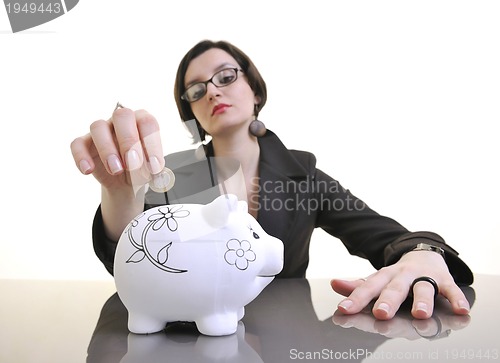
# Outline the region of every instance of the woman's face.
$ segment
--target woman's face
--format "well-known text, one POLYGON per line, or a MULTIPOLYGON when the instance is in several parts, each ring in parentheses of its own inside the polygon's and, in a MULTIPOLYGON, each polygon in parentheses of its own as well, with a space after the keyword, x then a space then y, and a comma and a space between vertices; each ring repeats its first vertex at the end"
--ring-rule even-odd
POLYGON ((214 74, 223 69, 228 68, 238 68, 236 81, 224 87, 217 87, 211 82, 207 82, 207 93, 200 99, 191 103, 191 108, 193 113, 205 131, 213 137, 227 134, 241 128, 248 128, 249 123, 253 120, 254 106, 257 102, 257 98, 248 83, 244 74, 239 70, 240 66, 232 56, 223 50, 218 48, 213 48, 208 50, 192 60, 187 69, 185 76, 185 84, 186 88, 197 82, 203 82, 211 79, 214 74))

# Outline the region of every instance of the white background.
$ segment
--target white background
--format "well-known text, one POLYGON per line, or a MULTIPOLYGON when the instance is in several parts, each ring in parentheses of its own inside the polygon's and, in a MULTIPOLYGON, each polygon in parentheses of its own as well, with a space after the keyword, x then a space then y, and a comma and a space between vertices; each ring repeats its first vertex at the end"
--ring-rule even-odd
MULTIPOLYGON (((12 35, 5 10, 0 9, 0 41, 1 187, 0 278, 111 279, 92 251, 91 223, 101 192, 93 177, 80 175, 72 160, 69 145, 74 138, 87 132, 91 121, 109 117, 117 101, 133 108, 146 108, 161 121, 165 154, 192 146, 180 123, 173 97, 173 83, 178 63, 188 49, 203 38, 232 41, 252 58, 266 80, 269 92, 268 103, 259 116, 290 147, 315 152, 320 167, 381 213, 394 218, 411 230, 432 230, 442 235, 460 254, 476 273, 499 274, 500 231, 498 206, 500 201, 498 158, 500 154, 498 124, 500 113, 500 4, 496 1, 335 1, 325 0, 297 1, 164 1, 82 0, 73 10, 58 19, 27 31, 12 35)), ((319 230, 312 239, 310 277, 364 276, 373 270, 366 261, 349 256, 340 242, 319 230)))

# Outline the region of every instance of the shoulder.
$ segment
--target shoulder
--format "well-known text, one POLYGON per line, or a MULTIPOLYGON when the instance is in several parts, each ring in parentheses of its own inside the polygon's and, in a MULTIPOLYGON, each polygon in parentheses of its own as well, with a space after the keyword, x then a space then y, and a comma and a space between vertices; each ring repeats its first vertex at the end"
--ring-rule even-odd
POLYGON ((303 174, 314 174, 316 167, 316 158, 314 154, 308 151, 287 148, 281 140, 272 131, 268 130, 264 136, 258 140, 261 148, 261 161, 279 169, 286 171, 288 175, 292 175, 296 173, 303 174))
POLYGON ((316 168, 316 156, 311 152, 300 150, 290 149, 289 151, 296 160, 301 164, 308 170, 312 170, 316 168))

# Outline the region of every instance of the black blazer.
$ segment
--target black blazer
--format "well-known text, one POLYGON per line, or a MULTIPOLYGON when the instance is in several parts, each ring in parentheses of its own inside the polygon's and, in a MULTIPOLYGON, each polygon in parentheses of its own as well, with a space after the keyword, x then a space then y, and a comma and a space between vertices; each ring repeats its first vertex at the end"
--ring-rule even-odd
MULTIPOLYGON (((460 284, 471 284, 473 280, 472 272, 453 249, 437 234, 429 232, 411 232, 392 219, 378 214, 367 206, 364 202, 345 189, 336 180, 316 168, 316 157, 308 152, 287 149, 273 132, 268 130, 264 137, 259 138, 260 151, 259 172, 259 200, 258 221, 265 231, 283 241, 285 247, 284 268, 278 277, 304 277, 309 261, 309 246, 312 233, 318 227, 341 240, 351 254, 367 258, 376 269, 395 263, 406 252, 414 248, 418 243, 423 242, 442 247, 445 251, 447 264, 456 282, 460 284)), ((165 157, 166 165, 175 172, 176 182, 173 188, 164 195, 150 191, 146 195, 145 208, 163 204, 188 203, 208 203, 220 194, 214 164, 213 150, 210 143, 206 147, 174 153, 165 157)), ((106 238, 102 224, 102 219, 99 208, 94 219, 93 233, 94 250, 111 274, 116 243, 106 238)), ((236 162, 232 167, 236 173, 239 166, 236 162)))

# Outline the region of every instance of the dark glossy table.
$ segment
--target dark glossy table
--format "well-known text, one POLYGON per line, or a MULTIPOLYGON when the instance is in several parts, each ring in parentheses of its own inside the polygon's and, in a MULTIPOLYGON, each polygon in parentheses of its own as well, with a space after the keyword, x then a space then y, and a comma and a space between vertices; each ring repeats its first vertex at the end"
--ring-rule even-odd
POLYGON ((328 280, 308 280, 302 279, 276 280, 264 290, 260 296, 246 307, 246 315, 240 323, 236 334, 224 337, 211 337, 200 335, 193 324, 180 323, 167 326, 164 332, 148 335, 134 335, 127 331, 127 311, 113 290, 112 283, 84 282, 0 281, 3 294, 0 315, 2 330, 0 337, 0 362, 84 362, 87 349, 87 362, 135 362, 139 363, 160 362, 292 362, 296 361, 317 362, 339 361, 360 362, 465 362, 500 361, 500 342, 496 330, 500 322, 496 306, 500 276, 479 275, 472 287, 465 287, 464 291, 473 305, 469 316, 454 316, 444 298, 439 298, 434 316, 427 320, 414 320, 409 313, 409 306, 403 306, 394 319, 387 321, 376 321, 368 310, 352 316, 346 316, 336 312, 336 305, 342 298, 330 289, 328 280), (38 312, 35 317, 29 307, 38 312))

